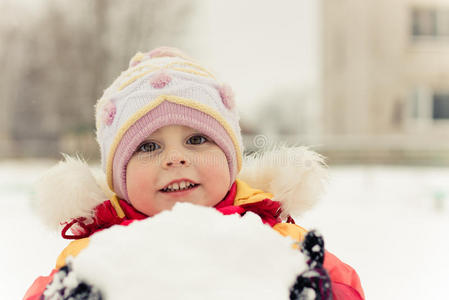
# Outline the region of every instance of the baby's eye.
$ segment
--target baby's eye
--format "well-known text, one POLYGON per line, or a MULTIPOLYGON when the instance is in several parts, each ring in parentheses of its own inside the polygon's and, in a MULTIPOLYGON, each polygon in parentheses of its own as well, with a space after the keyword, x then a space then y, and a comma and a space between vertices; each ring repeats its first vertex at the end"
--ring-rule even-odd
POLYGON ((140 145, 137 150, 139 152, 152 152, 156 150, 162 148, 159 145, 153 142, 147 142, 145 143, 140 145))
POLYGON ((187 144, 195 144, 197 145, 202 144, 208 141, 208 139, 201 135, 196 135, 191 137, 187 140, 187 144))

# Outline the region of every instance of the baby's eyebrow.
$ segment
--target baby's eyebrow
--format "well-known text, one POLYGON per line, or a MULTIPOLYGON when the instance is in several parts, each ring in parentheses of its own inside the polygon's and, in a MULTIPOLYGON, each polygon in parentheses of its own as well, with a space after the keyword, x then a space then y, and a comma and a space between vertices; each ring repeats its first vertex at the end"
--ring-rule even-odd
POLYGON ((197 133, 198 131, 198 130, 193 128, 187 127, 183 127, 182 130, 184 133, 197 133))
POLYGON ((197 131, 193 132, 189 135, 195 136, 196 135, 200 135, 205 137, 210 140, 212 139, 207 135, 201 132, 195 132, 197 131))
POLYGON ((146 138, 142 141, 142 143, 151 142, 156 142, 160 140, 159 138, 152 136, 150 136, 146 138))
POLYGON ((191 135, 206 135, 198 131, 193 131, 191 132, 186 132, 186 134, 191 135))

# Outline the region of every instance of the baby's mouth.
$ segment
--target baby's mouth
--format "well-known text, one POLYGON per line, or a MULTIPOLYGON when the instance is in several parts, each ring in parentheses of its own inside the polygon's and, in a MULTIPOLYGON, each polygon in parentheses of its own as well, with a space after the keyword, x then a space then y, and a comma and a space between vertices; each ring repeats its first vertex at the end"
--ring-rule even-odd
POLYGON ((166 193, 172 193, 177 192, 184 191, 196 188, 199 184, 190 183, 185 186, 181 188, 180 186, 176 187, 177 186, 170 186, 166 188, 162 189, 160 189, 161 192, 166 193))

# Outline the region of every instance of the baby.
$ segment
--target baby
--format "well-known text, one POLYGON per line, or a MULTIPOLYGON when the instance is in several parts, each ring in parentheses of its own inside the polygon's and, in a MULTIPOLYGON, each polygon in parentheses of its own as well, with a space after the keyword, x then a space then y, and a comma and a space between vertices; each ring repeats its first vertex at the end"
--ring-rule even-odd
POLYGON ((218 204, 225 196, 230 188, 231 180, 226 156, 219 146, 209 137, 190 127, 179 125, 169 125, 158 129, 139 145, 136 151, 128 162, 126 170, 126 189, 129 201, 133 207, 147 215, 152 216, 164 210, 170 209, 177 202, 187 202, 212 207, 218 204))
MULTIPOLYGON (((46 175, 41 184, 54 187, 55 183, 67 180, 72 186, 74 181, 84 189, 91 187, 83 199, 76 198, 58 212, 48 210, 54 203, 42 205, 44 213, 58 216, 51 222, 63 224, 62 234, 64 238, 75 239, 62 253, 58 259, 56 269, 48 276, 38 278, 23 299, 39 299, 57 270, 63 267, 68 256, 75 256, 88 245, 88 237, 113 225, 127 225, 136 220, 144 219, 170 209, 178 202, 186 202, 215 208, 224 214, 244 214, 248 211, 258 214, 264 223, 271 226, 281 234, 301 241, 308 232, 296 225, 288 213, 288 207, 273 199, 273 194, 251 187, 248 183, 236 178, 243 166, 243 146, 239 123, 239 118, 231 89, 217 80, 213 74, 177 49, 162 47, 146 53, 138 53, 131 59, 129 68, 121 74, 105 92, 96 105, 97 140, 100 146, 102 165, 109 189, 91 178, 83 163, 69 158, 46 175), (79 176, 65 176, 78 172, 79 176), (281 222, 287 216, 289 223, 281 222)), ((357 275, 354 270, 326 251, 324 266, 331 279, 334 299, 363 299, 364 295, 357 275)), ((44 192, 39 197, 43 199, 52 198, 44 192)), ((79 195, 79 191, 75 191, 72 195, 79 195)))

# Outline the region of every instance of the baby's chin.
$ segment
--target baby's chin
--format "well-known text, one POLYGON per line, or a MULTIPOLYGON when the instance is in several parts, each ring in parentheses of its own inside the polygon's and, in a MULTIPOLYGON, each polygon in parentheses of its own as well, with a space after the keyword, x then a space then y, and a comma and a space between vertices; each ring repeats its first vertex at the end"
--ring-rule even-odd
POLYGON ((181 195, 175 195, 164 192, 158 191, 152 199, 147 199, 146 203, 152 203, 152 205, 145 205, 145 207, 134 207, 141 212, 149 216, 153 216, 158 214, 164 211, 170 210, 178 203, 191 203, 191 204, 209 207, 213 207, 219 203, 223 198, 221 195, 216 195, 216 197, 209 195, 204 194, 201 185, 195 191, 181 195))
POLYGON ((221 199, 219 200, 204 198, 198 197, 191 199, 189 197, 185 198, 181 198, 174 200, 164 202, 159 208, 151 210, 149 216, 153 216, 164 211, 170 210, 178 203, 189 203, 195 205, 203 206, 208 207, 213 207, 221 201, 221 199))

